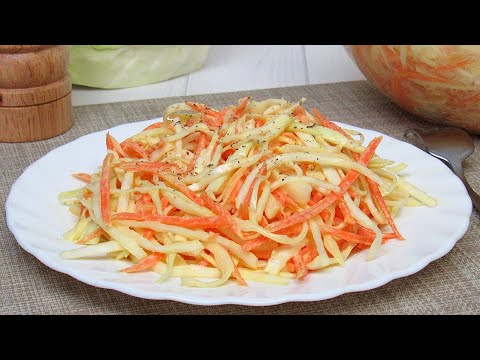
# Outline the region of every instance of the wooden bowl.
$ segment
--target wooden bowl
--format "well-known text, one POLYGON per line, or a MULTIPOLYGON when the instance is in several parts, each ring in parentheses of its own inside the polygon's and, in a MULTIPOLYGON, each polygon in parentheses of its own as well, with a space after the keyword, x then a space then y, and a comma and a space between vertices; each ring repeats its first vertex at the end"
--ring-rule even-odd
POLYGON ((72 126, 73 118, 71 99, 71 83, 67 72, 68 54, 65 46, 43 45, 1 45, 0 53, 0 142, 19 142, 40 140, 50 138, 66 131, 72 126))

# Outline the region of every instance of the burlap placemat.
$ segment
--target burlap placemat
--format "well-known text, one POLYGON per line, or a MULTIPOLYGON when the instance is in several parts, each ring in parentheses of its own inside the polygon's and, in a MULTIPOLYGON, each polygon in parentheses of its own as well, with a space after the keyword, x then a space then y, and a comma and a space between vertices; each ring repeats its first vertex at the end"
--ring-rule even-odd
MULTIPOLYGON (((0 209, 0 314, 480 314, 480 261, 479 238, 480 232, 479 213, 474 209, 469 230, 449 254, 429 265, 417 274, 393 281, 377 289, 358 293, 346 294, 333 299, 319 302, 291 303, 271 307, 215 306, 195 306, 169 301, 155 301, 139 299, 111 290, 100 289, 82 283, 66 275, 54 271, 42 264, 18 245, 6 226, 4 205, 0 209)), ((388 101, 365 81, 307 86, 187 97, 193 100, 220 107, 236 102, 239 98, 249 95, 257 99, 283 97, 294 100, 307 97, 306 107, 317 107, 331 119, 370 129, 374 129, 404 141, 403 132, 408 127, 426 128, 433 126, 406 113, 388 101)), ((54 148, 69 142, 83 135, 129 122, 160 117, 166 105, 186 99, 178 97, 78 107, 74 108, 75 123, 72 129, 65 134, 50 140, 20 144, 0 144, 1 165, 0 178, 0 202, 4 204, 12 184, 27 166, 54 148)), ((465 163, 466 175, 475 189, 480 190, 480 180, 478 176, 480 167, 480 137, 475 137, 477 151, 465 163)))

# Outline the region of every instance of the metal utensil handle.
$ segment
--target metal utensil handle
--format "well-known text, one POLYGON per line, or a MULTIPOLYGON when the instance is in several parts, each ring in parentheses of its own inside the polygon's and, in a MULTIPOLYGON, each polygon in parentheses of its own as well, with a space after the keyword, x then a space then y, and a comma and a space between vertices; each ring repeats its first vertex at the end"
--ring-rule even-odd
POLYGON ((461 164, 450 164, 453 171, 458 178, 462 181, 465 186, 474 206, 480 211, 480 195, 475 192, 471 187, 465 178, 463 168, 461 164))

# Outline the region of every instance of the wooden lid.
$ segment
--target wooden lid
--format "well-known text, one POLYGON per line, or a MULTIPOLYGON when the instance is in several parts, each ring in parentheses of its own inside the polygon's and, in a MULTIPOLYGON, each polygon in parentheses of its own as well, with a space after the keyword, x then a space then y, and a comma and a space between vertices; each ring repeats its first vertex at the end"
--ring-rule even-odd
POLYGON ((12 54, 19 53, 23 53, 34 52, 53 47, 56 45, 0 45, 0 53, 8 53, 12 54))
POLYGON ((73 120, 73 115, 71 99, 71 82, 67 72, 68 56, 67 48, 63 46, 43 45, 5 45, 0 47, 0 142, 16 142, 40 140, 52 137, 64 132, 72 126, 73 120))
POLYGON ((48 102, 54 101, 65 96, 71 92, 72 85, 69 77, 64 77, 58 81, 48 85, 38 87, 22 89, 0 89, 0 107, 29 106, 47 103, 48 102))
POLYGON ((61 79, 67 75, 68 56, 68 52, 65 46, 44 46, 22 45, 3 46, 0 50, 0 89, 20 89, 36 87, 53 83, 61 79))

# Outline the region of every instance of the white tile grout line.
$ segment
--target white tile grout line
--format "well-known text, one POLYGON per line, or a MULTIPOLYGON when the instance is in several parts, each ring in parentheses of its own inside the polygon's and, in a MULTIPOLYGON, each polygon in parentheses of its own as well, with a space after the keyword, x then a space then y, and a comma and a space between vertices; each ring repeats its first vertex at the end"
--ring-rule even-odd
MULTIPOLYGON (((184 92, 184 96, 190 95, 188 93, 188 86, 191 73, 188 73, 186 77, 185 87, 184 92)), ((205 66, 205 65, 206 64, 202 65, 205 66)))
POLYGON ((305 76, 305 80, 307 85, 310 84, 309 73, 307 57, 306 52, 306 45, 302 45, 303 54, 304 62, 305 76))

